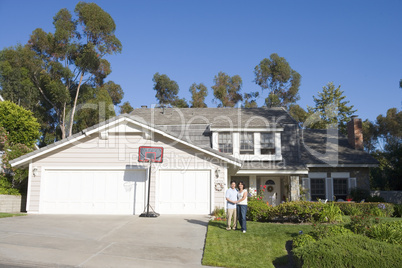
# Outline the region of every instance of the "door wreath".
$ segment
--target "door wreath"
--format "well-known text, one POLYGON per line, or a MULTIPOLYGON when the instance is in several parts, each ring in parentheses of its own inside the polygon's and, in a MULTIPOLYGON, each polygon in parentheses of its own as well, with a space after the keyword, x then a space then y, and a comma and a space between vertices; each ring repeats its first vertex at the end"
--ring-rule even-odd
POLYGON ((273 186, 268 186, 267 189, 268 192, 272 192, 273 190, 273 186))

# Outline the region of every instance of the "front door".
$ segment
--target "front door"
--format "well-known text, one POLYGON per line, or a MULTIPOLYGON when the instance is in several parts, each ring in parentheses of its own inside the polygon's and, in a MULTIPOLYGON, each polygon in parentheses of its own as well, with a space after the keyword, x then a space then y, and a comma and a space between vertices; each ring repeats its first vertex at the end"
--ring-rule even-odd
POLYGON ((268 202, 269 204, 270 205, 275 206, 280 204, 281 200, 281 193, 280 178, 278 177, 261 177, 261 184, 266 186, 264 193, 264 201, 268 202))

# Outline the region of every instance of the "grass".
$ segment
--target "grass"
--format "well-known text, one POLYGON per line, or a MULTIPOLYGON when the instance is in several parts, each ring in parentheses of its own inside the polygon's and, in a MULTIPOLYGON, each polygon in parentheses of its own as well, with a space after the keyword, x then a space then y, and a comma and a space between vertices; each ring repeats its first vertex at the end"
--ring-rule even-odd
POLYGON ((26 214, 20 213, 1 213, 0 211, 0 218, 12 217, 21 216, 26 216, 26 214))
POLYGON ((204 265, 230 267, 272 267, 286 265, 288 262, 288 254, 286 248, 286 243, 299 233, 300 230, 305 233, 312 230, 311 225, 278 224, 270 223, 247 222, 247 233, 244 234, 239 231, 226 231, 224 222, 219 222, 211 221, 208 226, 207 236, 202 264, 204 265))
MULTIPOLYGON (((226 231, 225 227, 225 222, 209 221, 207 236, 202 264, 205 265, 227 267, 277 267, 286 266, 289 260, 286 248, 286 244, 301 231, 306 234, 314 228, 310 225, 283 224, 252 222, 247 222, 247 233, 244 234, 239 231, 226 231)), ((379 217, 381 222, 397 221, 402 220, 402 218, 379 217)), ((350 216, 343 216, 343 225, 350 222, 350 216)))

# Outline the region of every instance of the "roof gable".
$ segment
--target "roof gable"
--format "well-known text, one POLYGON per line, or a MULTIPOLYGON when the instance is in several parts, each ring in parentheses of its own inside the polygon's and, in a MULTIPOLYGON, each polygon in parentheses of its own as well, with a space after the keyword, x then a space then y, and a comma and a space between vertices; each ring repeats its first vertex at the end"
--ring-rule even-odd
POLYGON ((241 166, 241 160, 216 151, 210 148, 202 148, 196 145, 181 139, 181 138, 174 135, 174 133, 169 133, 157 127, 137 121, 135 117, 125 114, 113 118, 99 124, 95 125, 69 137, 30 153, 10 161, 10 164, 14 167, 23 166, 29 163, 29 161, 35 158, 78 141, 92 134, 106 132, 110 130, 115 131, 145 132, 146 133, 156 133, 198 150, 202 152, 220 159, 239 167, 241 166))

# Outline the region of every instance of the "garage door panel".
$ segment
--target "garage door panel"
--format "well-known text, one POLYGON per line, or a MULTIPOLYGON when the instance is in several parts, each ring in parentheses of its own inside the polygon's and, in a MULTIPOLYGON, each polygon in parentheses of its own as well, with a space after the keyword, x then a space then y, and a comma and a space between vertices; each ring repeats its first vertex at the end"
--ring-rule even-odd
POLYGON ((58 171, 46 171, 43 180, 43 192, 41 195, 41 213, 74 214, 137 214, 141 213, 144 206, 145 180, 145 171, 101 171, 97 170, 91 171, 81 171, 62 170, 58 171), (127 188, 127 183, 131 184, 127 188))
POLYGON ((159 212, 163 214, 206 214, 210 213, 210 171, 204 170, 171 171, 165 170, 160 172, 158 182, 159 187, 158 192, 159 196, 158 207, 159 212))

